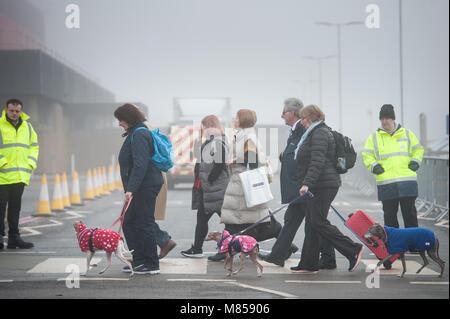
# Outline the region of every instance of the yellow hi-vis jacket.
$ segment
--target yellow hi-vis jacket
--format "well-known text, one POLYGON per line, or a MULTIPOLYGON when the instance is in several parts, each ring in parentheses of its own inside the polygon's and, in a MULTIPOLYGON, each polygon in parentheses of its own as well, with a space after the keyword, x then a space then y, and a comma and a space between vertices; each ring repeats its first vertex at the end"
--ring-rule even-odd
POLYGON ((378 163, 385 169, 383 174, 375 175, 378 189, 378 200, 384 200, 405 197, 411 197, 418 196, 417 175, 415 171, 411 170, 408 166, 411 161, 416 161, 420 166, 423 156, 424 150, 414 133, 398 125, 396 130, 391 134, 382 129, 379 129, 367 138, 362 154, 364 163, 368 170, 373 173, 373 169, 378 163))
POLYGON ((4 109, 0 118, 0 185, 4 185, 18 183, 24 183, 28 186, 32 171, 36 168, 38 159, 39 150, 38 139, 37 135, 28 119, 31 118, 26 114, 21 112, 22 123, 17 130, 6 118, 6 112, 4 109))

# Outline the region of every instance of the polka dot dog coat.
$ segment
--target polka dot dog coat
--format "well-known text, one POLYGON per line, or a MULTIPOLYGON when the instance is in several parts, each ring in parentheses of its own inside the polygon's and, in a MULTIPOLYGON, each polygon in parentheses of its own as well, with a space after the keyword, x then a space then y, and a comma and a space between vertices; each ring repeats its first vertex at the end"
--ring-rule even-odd
POLYGON ((107 252, 113 252, 117 249, 120 236, 117 232, 107 229, 97 229, 87 228, 84 224, 80 223, 78 227, 78 236, 77 236, 80 248, 84 252, 90 250, 89 244, 89 240, 91 237, 91 233, 94 232, 92 236, 92 245, 95 250, 103 250, 107 252))
POLYGON ((228 231, 224 230, 221 241, 219 241, 220 251, 221 253, 229 251, 230 244, 233 250, 237 252, 241 252, 248 253, 252 251, 258 244, 258 243, 254 238, 250 236, 244 235, 231 236, 228 231))

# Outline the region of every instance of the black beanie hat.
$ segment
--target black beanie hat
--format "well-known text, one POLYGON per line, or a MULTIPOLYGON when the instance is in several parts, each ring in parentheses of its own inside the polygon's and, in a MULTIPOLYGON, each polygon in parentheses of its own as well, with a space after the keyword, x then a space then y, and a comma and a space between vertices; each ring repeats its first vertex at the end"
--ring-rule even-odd
POLYGON ((383 118, 389 118, 395 120, 395 114, 393 105, 389 104, 384 104, 381 108, 379 115, 379 119, 381 120, 383 118))

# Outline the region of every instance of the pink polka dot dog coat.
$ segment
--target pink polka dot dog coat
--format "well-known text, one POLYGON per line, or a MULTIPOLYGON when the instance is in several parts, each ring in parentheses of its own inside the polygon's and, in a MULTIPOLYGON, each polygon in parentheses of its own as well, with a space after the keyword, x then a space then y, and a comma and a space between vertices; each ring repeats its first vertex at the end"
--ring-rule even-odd
POLYGON ((107 252, 113 252, 117 249, 119 240, 121 238, 120 234, 114 231, 107 229, 97 229, 87 228, 84 224, 80 223, 78 227, 78 236, 77 236, 80 248, 84 252, 90 250, 89 241, 91 237, 91 233, 94 232, 92 236, 92 247, 96 250, 103 250, 107 252))
POLYGON ((222 238, 219 242, 220 250, 221 253, 233 250, 236 252, 241 252, 248 253, 252 251, 259 244, 253 237, 245 235, 241 235, 231 236, 228 231, 225 230, 222 235, 222 238), (231 250, 230 248, 231 245, 231 250))

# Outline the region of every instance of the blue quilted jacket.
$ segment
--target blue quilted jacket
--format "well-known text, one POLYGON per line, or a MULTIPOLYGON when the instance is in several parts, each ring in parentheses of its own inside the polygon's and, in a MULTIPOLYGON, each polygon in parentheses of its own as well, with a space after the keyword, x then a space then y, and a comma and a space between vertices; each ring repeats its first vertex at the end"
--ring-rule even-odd
POLYGON ((412 249, 427 250, 435 246, 435 236, 434 232, 425 228, 409 228, 401 229, 384 226, 387 236, 387 249, 390 254, 402 253, 412 249))

